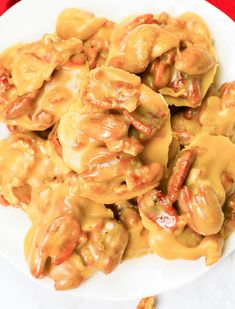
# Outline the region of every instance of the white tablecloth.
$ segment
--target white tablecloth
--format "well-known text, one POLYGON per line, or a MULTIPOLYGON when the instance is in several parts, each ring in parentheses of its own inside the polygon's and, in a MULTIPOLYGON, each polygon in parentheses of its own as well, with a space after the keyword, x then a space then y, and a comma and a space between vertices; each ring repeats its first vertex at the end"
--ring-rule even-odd
MULTIPOLYGON (((3 309, 135 309, 138 300, 126 302, 101 302, 84 300, 61 293, 56 293, 40 285, 35 281, 30 280, 20 273, 4 259, 0 258, 0 308, 3 309)), ((158 296, 158 302, 157 309, 235 309, 235 253, 228 257, 205 275, 197 280, 185 286, 173 291, 168 292, 158 296)))

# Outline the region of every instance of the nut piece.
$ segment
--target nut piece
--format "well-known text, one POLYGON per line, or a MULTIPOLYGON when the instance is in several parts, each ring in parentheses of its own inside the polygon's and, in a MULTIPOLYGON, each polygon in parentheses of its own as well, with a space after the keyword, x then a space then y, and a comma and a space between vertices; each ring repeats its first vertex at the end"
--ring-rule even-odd
POLYGON ((160 89, 165 87, 169 84, 171 76, 171 74, 170 67, 162 61, 158 60, 155 60, 152 65, 151 69, 151 73, 153 73, 154 77, 154 86, 157 88, 155 89, 160 89))
POLYGON ((86 40, 93 36, 105 22, 107 20, 104 18, 97 18, 91 13, 81 10, 74 8, 70 8, 64 10, 59 16, 57 22, 56 31, 59 37, 63 39, 66 39, 74 37, 82 40, 86 40))
POLYGON ((200 48, 192 46, 189 47, 185 49, 177 55, 175 65, 176 69, 185 73, 189 75, 199 75, 204 74, 210 70, 214 65, 215 64, 215 60, 212 56, 207 50, 200 48))
POLYGON ((145 297, 147 298, 142 298, 138 305, 136 309, 154 309, 155 307, 155 298, 153 297, 145 297))

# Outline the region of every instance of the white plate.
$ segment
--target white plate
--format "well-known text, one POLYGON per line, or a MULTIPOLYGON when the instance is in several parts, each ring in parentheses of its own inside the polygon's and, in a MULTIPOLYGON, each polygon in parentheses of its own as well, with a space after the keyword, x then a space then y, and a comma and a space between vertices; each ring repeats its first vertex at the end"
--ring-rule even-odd
MULTIPOLYGON (((0 51, 14 43, 23 41, 27 42, 37 39, 46 32, 53 32, 57 15, 66 7, 79 7, 94 12, 98 15, 108 17, 116 21, 131 14, 166 11, 176 16, 184 11, 192 11, 198 13, 208 24, 215 41, 215 45, 221 67, 219 74, 219 83, 235 79, 235 25, 227 16, 203 0, 122 0, 116 1, 102 0, 24 0, 13 7, 0 18, 0 51)), ((191 281, 208 271, 212 267, 205 267, 203 259, 195 261, 170 261, 164 260, 155 255, 149 255, 142 258, 129 261, 122 264, 110 275, 97 274, 88 280, 79 289, 63 292, 65 293, 91 299, 122 300, 138 298, 145 296, 158 294, 165 291, 178 287, 191 281)), ((23 240, 30 223, 24 214, 19 210, 8 208, 0 207, 0 254, 13 264, 21 271, 30 276, 23 255, 23 240)), ((233 234, 226 243, 224 256, 230 254, 235 248, 235 234, 233 234)), ((52 289, 52 283, 48 279, 39 281, 52 289)), ((6 133, 0 126, 0 137, 4 137, 6 133)))

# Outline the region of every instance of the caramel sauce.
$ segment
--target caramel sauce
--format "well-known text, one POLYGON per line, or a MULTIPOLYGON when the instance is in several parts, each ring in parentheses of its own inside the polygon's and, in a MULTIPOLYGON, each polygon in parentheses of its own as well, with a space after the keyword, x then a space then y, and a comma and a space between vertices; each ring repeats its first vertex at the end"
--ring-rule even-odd
MULTIPOLYGON (((148 14, 126 18, 118 24, 88 12, 71 8, 63 11, 58 17, 55 34, 46 34, 39 41, 28 44, 19 44, 9 48, 0 55, 0 120, 7 125, 10 131, 10 138, 0 141, 0 203, 6 207, 11 205, 21 208, 31 220, 32 225, 26 236, 24 245, 25 255, 32 275, 37 278, 48 276, 54 280, 56 289, 61 290, 75 288, 99 270, 107 275, 125 260, 153 253, 167 259, 195 259, 205 257, 207 265, 213 264, 221 257, 225 238, 235 229, 234 213, 235 167, 232 160, 235 156, 234 133, 234 82, 224 84, 217 92, 208 92, 217 70, 217 58, 210 33, 204 21, 194 13, 186 13, 175 19, 164 12, 158 15, 148 14), (189 108, 182 111, 181 106, 189 108)), ((147 298, 138 307, 153 307, 155 299, 147 298)))

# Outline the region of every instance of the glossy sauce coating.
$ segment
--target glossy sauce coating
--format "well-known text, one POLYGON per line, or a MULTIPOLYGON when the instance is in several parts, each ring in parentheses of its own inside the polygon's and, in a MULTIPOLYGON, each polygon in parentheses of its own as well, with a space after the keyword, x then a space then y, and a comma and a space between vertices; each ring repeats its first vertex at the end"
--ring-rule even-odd
MULTIPOLYGON (((225 238, 234 230, 235 176, 234 115, 235 97, 234 82, 225 83, 217 90, 211 87, 217 70, 218 62, 211 35, 206 23, 197 15, 189 12, 177 17, 172 17, 164 12, 157 15, 153 12, 137 16, 131 16, 118 23, 76 8, 68 8, 59 14, 54 34, 46 34, 36 42, 12 46, 0 55, 0 120, 8 126, 10 137, 0 142, 0 202, 5 208, 11 205, 21 208, 31 220, 32 225, 25 239, 25 256, 33 276, 37 278, 48 276, 54 280, 55 288, 61 290, 76 288, 96 272, 111 273, 123 261, 150 253, 155 253, 166 259, 197 259, 204 256, 208 266, 216 262, 221 258, 225 238)), ((138 308, 154 308, 154 298, 143 299, 138 308)))

